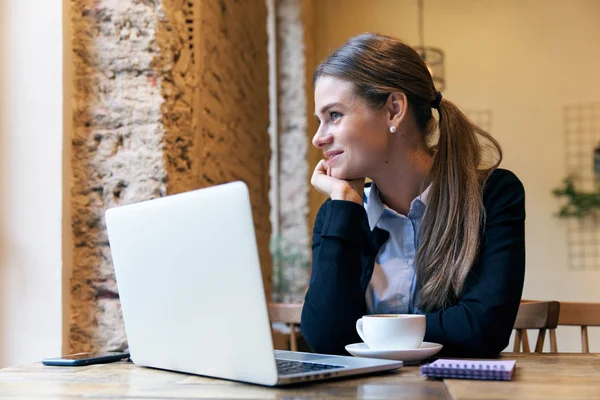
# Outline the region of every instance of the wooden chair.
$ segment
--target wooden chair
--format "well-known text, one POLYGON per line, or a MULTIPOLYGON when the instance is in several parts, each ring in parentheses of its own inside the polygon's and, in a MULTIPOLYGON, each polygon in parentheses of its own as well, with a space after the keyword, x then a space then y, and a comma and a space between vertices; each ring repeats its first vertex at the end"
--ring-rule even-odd
POLYGON ((538 336, 535 348, 535 352, 542 352, 547 329, 550 330, 550 352, 557 352, 557 348, 555 332, 558 322, 561 303, 554 301, 539 301, 523 300, 520 305, 514 327, 516 331, 513 352, 519 352, 522 344, 523 352, 530 352, 530 349, 527 334, 527 329, 539 329, 538 336))
MULTIPOLYGON (((581 326, 581 333, 582 353, 589 353, 588 326, 600 326, 600 303, 587 303, 565 302, 560 302, 560 312, 558 320, 558 325, 581 326)), ((550 335, 551 340, 556 341, 555 332, 551 330, 550 335)))
POLYGON ((268 303, 268 313, 271 322, 281 322, 286 324, 290 330, 290 350, 297 351, 298 346, 296 328, 300 326, 302 308, 304 303, 268 303))

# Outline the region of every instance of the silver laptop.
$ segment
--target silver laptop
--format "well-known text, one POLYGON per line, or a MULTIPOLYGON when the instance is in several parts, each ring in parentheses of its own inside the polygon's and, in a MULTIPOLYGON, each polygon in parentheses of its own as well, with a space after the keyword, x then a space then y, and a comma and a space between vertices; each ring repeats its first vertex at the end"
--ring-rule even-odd
POLYGON ((286 351, 274 351, 257 247, 248 190, 243 182, 235 182, 111 209, 106 212, 106 222, 131 358, 138 365, 271 386, 371 372, 395 369, 402 366, 402 362, 383 360, 286 351))

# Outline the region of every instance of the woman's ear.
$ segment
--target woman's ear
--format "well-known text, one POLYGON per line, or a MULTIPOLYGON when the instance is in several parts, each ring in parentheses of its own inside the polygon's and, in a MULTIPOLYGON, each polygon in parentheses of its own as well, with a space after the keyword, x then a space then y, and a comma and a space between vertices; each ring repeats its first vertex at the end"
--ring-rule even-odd
POLYGON ((394 127, 393 131, 397 131, 401 125, 407 114, 408 110, 408 106, 407 97, 404 93, 400 92, 394 92, 389 95, 388 100, 386 105, 388 113, 388 123, 390 128, 394 127))

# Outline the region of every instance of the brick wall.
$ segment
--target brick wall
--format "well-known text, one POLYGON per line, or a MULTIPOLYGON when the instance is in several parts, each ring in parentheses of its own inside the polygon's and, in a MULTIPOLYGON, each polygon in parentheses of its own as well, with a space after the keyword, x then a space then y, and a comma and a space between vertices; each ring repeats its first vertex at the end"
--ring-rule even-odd
POLYGON ((268 191, 268 163, 269 157, 266 10, 264 2, 156 0, 151 1, 71 0, 73 59, 72 209, 73 263, 71 294, 70 351, 111 350, 127 347, 103 216, 105 208, 153 198, 237 179, 245 180, 250 189, 266 292, 271 292, 271 264, 268 244, 270 233, 268 191))

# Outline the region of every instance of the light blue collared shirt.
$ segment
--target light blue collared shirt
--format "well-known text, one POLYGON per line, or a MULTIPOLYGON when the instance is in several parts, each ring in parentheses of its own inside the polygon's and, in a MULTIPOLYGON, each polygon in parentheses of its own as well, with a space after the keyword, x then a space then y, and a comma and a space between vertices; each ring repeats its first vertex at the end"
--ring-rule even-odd
POLYGON ((371 230, 377 227, 390 233, 389 238, 380 249, 376 257, 372 276, 366 292, 367 314, 391 313, 396 314, 411 314, 420 313, 417 307, 418 291, 416 279, 416 254, 421 241, 419 230, 426 207, 426 201, 430 187, 411 202, 408 216, 400 214, 383 204, 374 182, 370 188, 366 188, 364 204, 371 230))

